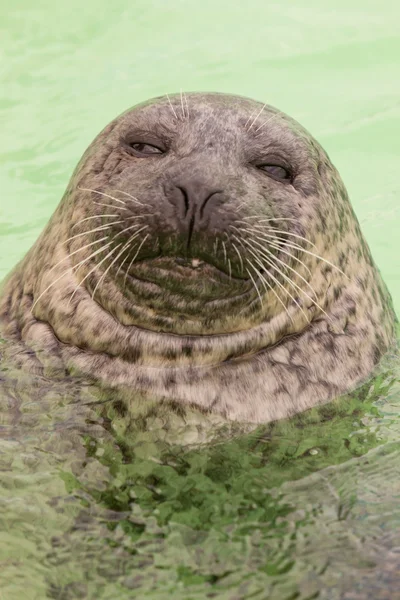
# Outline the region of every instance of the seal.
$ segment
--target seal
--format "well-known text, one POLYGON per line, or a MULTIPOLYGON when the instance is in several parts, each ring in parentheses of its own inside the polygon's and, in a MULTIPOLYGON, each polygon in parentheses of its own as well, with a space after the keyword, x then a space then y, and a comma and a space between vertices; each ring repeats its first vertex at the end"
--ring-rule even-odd
POLYGON ((156 98, 136 106, 111 122, 96 138, 80 160, 62 200, 39 239, 7 279, 1 295, 2 334, 26 357, 30 369, 56 368, 94 380, 98 386, 123 390, 125 394, 194 406, 228 419, 258 423, 284 418, 348 392, 366 380, 395 340, 395 318, 389 293, 372 258, 339 175, 323 149, 301 125, 277 109, 243 97, 213 93, 190 93, 156 98))

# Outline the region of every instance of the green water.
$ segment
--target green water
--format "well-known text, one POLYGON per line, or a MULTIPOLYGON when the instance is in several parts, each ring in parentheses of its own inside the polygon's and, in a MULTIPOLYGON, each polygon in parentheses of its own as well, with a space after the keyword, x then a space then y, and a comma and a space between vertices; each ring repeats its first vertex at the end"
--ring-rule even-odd
MULTIPOLYGON (((122 417, 115 406, 100 410, 90 389, 79 387, 73 381, 57 382, 26 377, 3 368, 4 383, 0 393, 0 600, 171 598, 178 600, 239 600, 247 598, 281 600, 371 600, 400 598, 400 440, 400 388, 390 363, 379 380, 350 397, 286 422, 245 432, 205 423, 196 415, 146 421, 122 417)), ((304 124, 324 146, 341 173, 374 256, 400 312, 400 213, 398 172, 400 96, 398 23, 400 8, 396 2, 337 0, 334 5, 315 0, 294 3, 154 0, 80 2, 3 0, 0 10, 1 58, 0 279, 33 243, 59 201, 76 162, 98 131, 113 117, 139 101, 168 92, 208 90, 241 94, 275 105, 304 124)))

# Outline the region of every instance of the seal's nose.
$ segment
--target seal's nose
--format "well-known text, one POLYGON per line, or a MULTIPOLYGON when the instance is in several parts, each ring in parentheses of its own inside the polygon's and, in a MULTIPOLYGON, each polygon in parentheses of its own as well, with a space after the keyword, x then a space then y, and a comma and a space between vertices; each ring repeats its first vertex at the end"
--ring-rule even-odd
POLYGON ((223 190, 216 187, 201 178, 191 178, 183 179, 175 181, 169 187, 167 194, 169 202, 174 205, 177 211, 177 215, 181 222, 187 224, 191 223, 192 228, 197 227, 201 228, 207 225, 216 207, 223 202, 223 190))

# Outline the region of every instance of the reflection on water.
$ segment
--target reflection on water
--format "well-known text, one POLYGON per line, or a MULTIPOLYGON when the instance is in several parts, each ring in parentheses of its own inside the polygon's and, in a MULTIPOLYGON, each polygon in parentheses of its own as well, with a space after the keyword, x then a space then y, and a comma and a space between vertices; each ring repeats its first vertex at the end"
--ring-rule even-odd
POLYGON ((279 600, 320 598, 326 600, 395 599, 399 584, 400 560, 400 518, 398 481, 400 474, 400 388, 392 359, 377 378, 351 395, 288 420, 259 427, 225 423, 221 418, 183 411, 172 405, 146 410, 139 400, 128 403, 75 380, 54 380, 13 371, 5 361, 1 374, 0 509, 1 529, 0 560, 0 589, 7 600, 26 598, 75 599, 174 598, 178 600, 266 598, 279 600))

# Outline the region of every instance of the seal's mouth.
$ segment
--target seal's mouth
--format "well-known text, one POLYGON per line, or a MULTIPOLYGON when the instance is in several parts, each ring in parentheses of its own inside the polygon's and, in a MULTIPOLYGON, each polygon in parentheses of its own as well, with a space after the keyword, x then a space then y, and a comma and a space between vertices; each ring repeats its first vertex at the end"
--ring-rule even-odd
POLYGON ((204 300, 222 298, 234 298, 248 291, 251 287, 251 282, 246 278, 237 276, 232 273, 223 270, 201 258, 179 257, 160 257, 149 259, 143 259, 133 265, 129 271, 128 280, 156 285, 163 290, 176 294, 184 295, 195 299, 200 297, 204 300))

